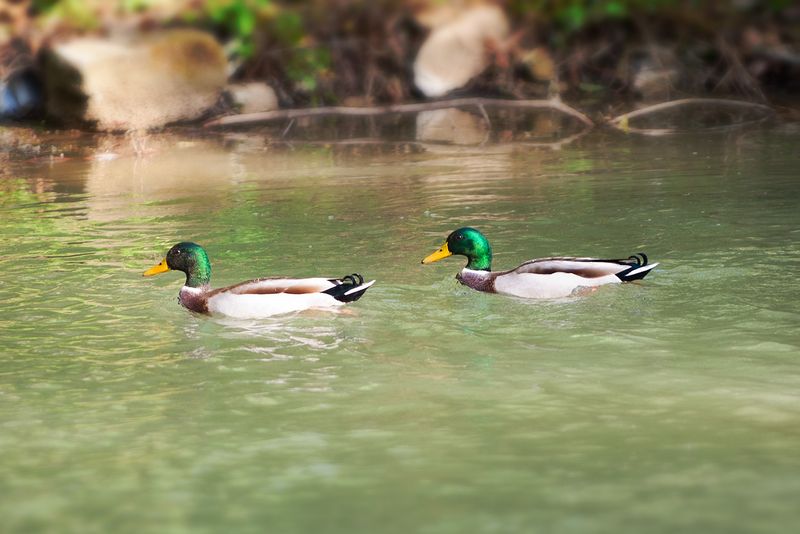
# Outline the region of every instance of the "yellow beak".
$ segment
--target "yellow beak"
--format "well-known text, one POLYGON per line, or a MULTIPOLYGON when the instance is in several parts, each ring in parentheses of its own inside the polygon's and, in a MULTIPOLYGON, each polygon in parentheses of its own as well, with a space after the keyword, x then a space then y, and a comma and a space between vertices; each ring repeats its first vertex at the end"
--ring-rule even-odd
POLYGON ((439 249, 426 257, 422 260, 422 264, 427 264, 435 262, 450 256, 452 255, 448 248, 447 242, 445 242, 439 249))
POLYGON ((143 276, 152 276, 169 271, 170 269, 167 265, 166 258, 158 264, 149 269, 143 273, 143 276))

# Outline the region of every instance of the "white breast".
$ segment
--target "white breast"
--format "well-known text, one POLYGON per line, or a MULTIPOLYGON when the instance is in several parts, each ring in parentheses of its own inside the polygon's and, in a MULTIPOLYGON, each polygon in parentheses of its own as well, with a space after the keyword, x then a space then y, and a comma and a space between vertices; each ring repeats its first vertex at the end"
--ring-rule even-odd
POLYGON ((344 304, 326 293, 289 294, 285 293, 269 294, 244 294, 222 293, 208 299, 208 308, 211 313, 225 315, 237 318, 257 318, 315 308, 334 307, 344 304))

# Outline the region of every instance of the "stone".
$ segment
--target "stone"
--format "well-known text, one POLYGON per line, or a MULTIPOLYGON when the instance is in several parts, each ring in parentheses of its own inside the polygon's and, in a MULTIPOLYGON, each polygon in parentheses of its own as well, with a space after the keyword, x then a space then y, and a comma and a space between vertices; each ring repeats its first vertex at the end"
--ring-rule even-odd
POLYGON ((278 99, 274 89, 265 83, 259 82, 230 84, 226 87, 225 92, 229 97, 232 104, 239 113, 253 113, 277 110, 279 107, 278 99))
POLYGON ((159 127, 172 122, 197 119, 217 102, 227 78, 227 63, 223 49, 212 35, 196 30, 171 30, 123 38, 81 38, 53 45, 43 52, 43 74, 48 114, 67 123, 78 121, 94 123, 99 130, 139 130, 159 127))
POLYGON ((479 4, 465 9, 454 17, 440 23, 434 28, 421 47, 413 65, 415 86, 427 97, 437 97, 464 86, 473 78, 485 70, 489 63, 489 56, 493 48, 497 49, 508 36, 509 30, 509 22, 504 12, 500 7, 490 4, 479 4))

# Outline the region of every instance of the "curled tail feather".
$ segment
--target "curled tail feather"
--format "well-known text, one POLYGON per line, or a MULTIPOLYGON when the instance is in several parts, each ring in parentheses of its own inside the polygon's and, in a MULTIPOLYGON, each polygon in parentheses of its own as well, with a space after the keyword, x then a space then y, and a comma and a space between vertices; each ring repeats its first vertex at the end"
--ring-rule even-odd
POLYGON ((658 263, 650 264, 649 265, 647 255, 643 253, 636 253, 628 258, 628 259, 621 262, 632 266, 616 274, 617 277, 624 282, 643 279, 650 271, 658 265, 658 263))
POLYGON ((330 280, 335 286, 323 292, 330 295, 340 302, 353 302, 359 299, 375 281, 365 283, 363 278, 360 274, 354 273, 338 279, 334 279, 330 280))

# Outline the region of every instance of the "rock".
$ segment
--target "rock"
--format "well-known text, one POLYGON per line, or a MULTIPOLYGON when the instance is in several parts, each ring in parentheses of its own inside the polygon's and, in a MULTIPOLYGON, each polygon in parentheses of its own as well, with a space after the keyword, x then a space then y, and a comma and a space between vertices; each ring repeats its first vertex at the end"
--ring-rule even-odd
POLYGON ((83 121, 94 122, 100 130, 129 130, 159 127, 171 122, 196 119, 217 102, 227 77, 227 65, 223 49, 210 34, 194 30, 173 30, 125 39, 82 38, 55 45, 43 53, 43 70, 48 113, 64 122, 83 121))
POLYGON ((230 98, 231 102, 237 109, 241 113, 251 113, 271 111, 279 109, 278 99, 276 94, 272 87, 264 83, 258 82, 251 83, 231 84, 226 87, 225 92, 230 98))
POLYGON ((497 47, 509 34, 509 22, 504 12, 496 5, 478 5, 466 9, 459 15, 435 27, 422 46, 414 62, 414 82, 418 89, 428 97, 437 97, 464 86, 488 66, 490 52, 493 46, 497 47))

